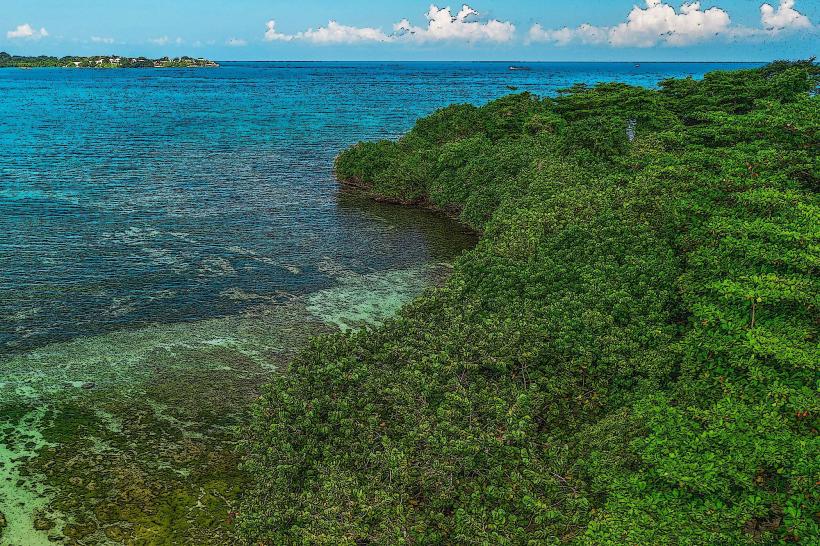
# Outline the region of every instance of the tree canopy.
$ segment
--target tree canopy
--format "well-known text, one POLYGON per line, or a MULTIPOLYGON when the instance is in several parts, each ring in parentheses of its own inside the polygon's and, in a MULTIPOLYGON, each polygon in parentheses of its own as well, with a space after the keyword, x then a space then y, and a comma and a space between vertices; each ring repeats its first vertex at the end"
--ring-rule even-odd
POLYGON ((814 543, 818 538, 818 318, 820 226, 817 71, 813 62, 779 62, 760 69, 710 73, 702 80, 665 80, 656 91, 618 84, 576 86, 551 99, 516 93, 483 106, 455 105, 433 113, 398 141, 362 142, 338 156, 338 178, 378 197, 448 210, 483 235, 476 247, 460 258, 445 286, 429 291, 382 327, 319 338, 265 389, 246 437, 247 468, 256 477, 239 519, 248 538, 270 544, 725 544, 814 543))

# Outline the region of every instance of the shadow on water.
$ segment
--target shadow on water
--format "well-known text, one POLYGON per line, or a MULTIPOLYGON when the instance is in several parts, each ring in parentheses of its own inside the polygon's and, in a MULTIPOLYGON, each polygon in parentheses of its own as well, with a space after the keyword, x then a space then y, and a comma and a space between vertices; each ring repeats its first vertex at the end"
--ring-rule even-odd
POLYGON ((464 251, 473 247, 478 240, 478 235, 467 227, 441 213, 389 203, 377 202, 354 190, 345 188, 338 191, 337 198, 337 213, 346 216, 348 222, 360 224, 361 229, 380 229, 382 234, 390 241, 388 246, 399 245, 415 245, 420 254, 426 254, 433 261, 449 261, 458 256, 464 251))

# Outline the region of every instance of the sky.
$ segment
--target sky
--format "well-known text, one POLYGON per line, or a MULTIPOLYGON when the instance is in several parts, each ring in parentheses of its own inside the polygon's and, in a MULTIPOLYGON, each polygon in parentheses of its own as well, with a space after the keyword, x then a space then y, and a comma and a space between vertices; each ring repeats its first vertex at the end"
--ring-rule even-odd
POLYGON ((112 54, 155 57, 188 55, 223 60, 429 60, 611 61, 760 61, 805 58, 818 54, 820 39, 820 0, 726 0, 678 2, 655 0, 471 0, 467 4, 406 0, 135 0, 0 0, 0 50, 19 55, 81 55, 112 54))

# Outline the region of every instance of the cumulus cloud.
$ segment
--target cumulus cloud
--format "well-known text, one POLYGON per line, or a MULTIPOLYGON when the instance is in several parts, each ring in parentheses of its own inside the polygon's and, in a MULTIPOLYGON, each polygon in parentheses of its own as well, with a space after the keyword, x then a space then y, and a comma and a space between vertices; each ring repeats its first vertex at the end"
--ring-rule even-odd
POLYGON ((647 0, 645 10, 635 6, 630 13, 627 21, 618 25, 610 30, 609 39, 614 46, 629 46, 648 47, 662 41, 672 45, 686 45, 703 41, 728 30, 731 21, 728 12, 716 7, 701 11, 700 2, 684 3, 678 12, 670 5, 657 0, 647 0))
POLYGON ((115 40, 113 38, 107 37, 92 36, 91 38, 91 42, 96 43, 113 44, 115 40))
POLYGON ((560 29, 544 29, 541 24, 537 23, 530 28, 528 35, 529 40, 535 42, 552 42, 558 45, 565 45, 576 39, 576 32, 568 27, 564 27, 560 29))
POLYGON ((326 26, 293 34, 282 33, 277 30, 275 20, 267 21, 265 36, 265 41, 283 41, 300 40, 320 44, 330 44, 372 42, 397 42, 404 41, 425 42, 444 41, 491 42, 506 42, 512 40, 515 35, 515 27, 512 23, 495 20, 480 21, 480 13, 466 4, 454 15, 450 8, 439 8, 432 4, 425 16, 427 20, 426 26, 415 26, 406 18, 393 25, 393 33, 387 34, 381 28, 348 26, 331 19, 326 26))
POLYGON ((807 29, 813 26, 809 18, 796 10, 794 0, 781 0, 777 9, 765 2, 760 8, 761 14, 761 23, 766 31, 777 32, 785 30, 800 29, 807 29))
POLYGON ((320 44, 334 44, 364 42, 378 42, 391 41, 392 37, 387 35, 377 28, 367 27, 356 27, 344 25, 332 20, 325 26, 316 29, 312 28, 295 34, 287 34, 279 32, 276 28, 276 20, 271 20, 266 23, 266 31, 264 37, 265 41, 285 41, 300 40, 320 44))
POLYGON ((532 42, 547 42, 560 46, 572 43, 597 44, 608 44, 615 47, 649 47, 660 44, 675 46, 685 46, 721 37, 733 39, 750 39, 771 37, 783 31, 814 28, 809 18, 795 10, 795 0, 781 0, 777 8, 765 3, 760 7, 762 28, 752 28, 732 25, 728 12, 716 6, 703 10, 699 1, 683 3, 677 11, 672 5, 656 0, 646 0, 645 7, 634 6, 629 13, 625 22, 612 26, 596 26, 584 24, 576 28, 547 29, 538 24, 531 26, 527 39, 532 42))
POLYGON ((267 29, 263 38, 267 41, 289 41, 293 39, 293 36, 281 33, 276 30, 276 20, 271 20, 266 23, 267 29))
POLYGON ((365 42, 384 42, 389 41, 393 38, 383 33, 379 28, 365 27, 357 27, 342 25, 335 21, 331 20, 326 26, 301 32, 295 36, 295 38, 319 44, 331 44, 365 42))
POLYGON ((226 45, 230 46, 231 47, 242 47, 246 46, 248 42, 246 40, 238 38, 232 38, 226 41, 226 45))
POLYGON ((598 44, 607 42, 609 35, 609 29, 602 27, 593 26, 585 23, 574 29, 566 27, 559 29, 544 29, 540 24, 536 24, 531 27, 527 37, 530 42, 550 42, 562 46, 574 41, 578 41, 587 44, 598 44))
POLYGON ((683 3, 679 10, 659 0, 646 0, 646 7, 633 6, 626 21, 611 27, 601 27, 585 24, 573 29, 567 27, 557 30, 545 29, 536 23, 530 30, 528 38, 532 41, 551 42, 562 46, 574 41, 595 44, 607 43, 616 47, 648 47, 661 43, 676 46, 683 46, 707 40, 730 29, 731 20, 729 14, 721 8, 715 7, 703 10, 699 1, 683 3))
POLYGON ((431 5, 426 15, 428 21, 426 27, 420 27, 412 25, 409 20, 405 19, 395 24, 394 29, 398 36, 406 36, 417 41, 447 41, 456 40, 472 42, 486 41, 491 42, 507 42, 514 39, 516 26, 510 22, 505 22, 494 19, 484 22, 472 20, 480 15, 476 10, 465 4, 454 16, 449 7, 439 8, 435 5, 431 5))
POLYGON ((46 29, 42 27, 38 30, 32 27, 29 23, 17 25, 16 29, 8 31, 6 35, 8 39, 28 39, 37 40, 49 36, 49 34, 46 29))

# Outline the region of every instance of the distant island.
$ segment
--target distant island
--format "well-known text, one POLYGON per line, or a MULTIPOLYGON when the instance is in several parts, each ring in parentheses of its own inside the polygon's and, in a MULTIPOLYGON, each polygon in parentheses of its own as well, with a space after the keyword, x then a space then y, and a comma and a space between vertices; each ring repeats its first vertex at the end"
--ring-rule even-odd
POLYGON ((194 58, 186 56, 175 58, 164 57, 156 59, 151 59, 144 57, 127 57, 115 55, 105 56, 66 56, 62 57, 42 56, 31 57, 11 55, 5 52, 0 52, 0 68, 41 68, 45 67, 52 68, 215 68, 219 66, 216 62, 203 58, 194 58))

